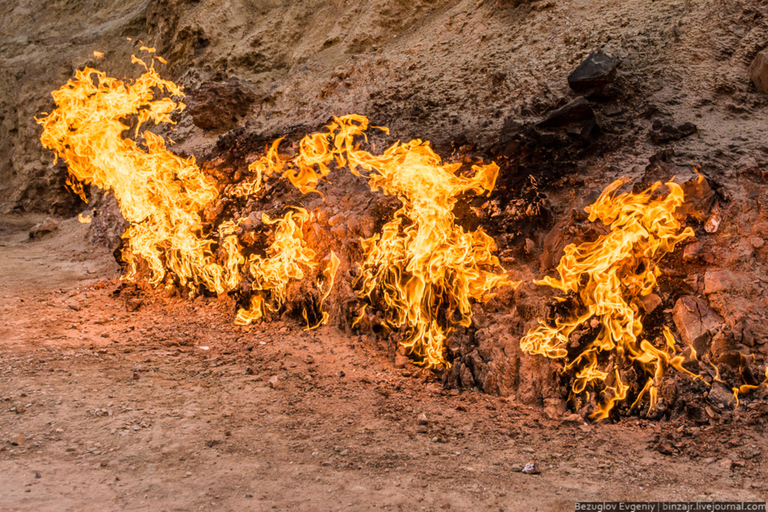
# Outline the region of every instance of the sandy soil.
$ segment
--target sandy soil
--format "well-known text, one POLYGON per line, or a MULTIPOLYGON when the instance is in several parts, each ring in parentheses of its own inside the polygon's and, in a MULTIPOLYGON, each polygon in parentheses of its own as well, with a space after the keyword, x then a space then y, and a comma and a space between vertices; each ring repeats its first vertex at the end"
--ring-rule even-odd
POLYGON ((29 241, 26 229, 38 218, 0 218, 0 462, 0 511, 212 510, 572 510, 576 500, 765 500, 768 495, 765 461, 768 445, 763 418, 745 415, 733 423, 703 427, 639 420, 591 425, 503 399, 471 392, 446 392, 411 368, 397 368, 363 337, 348 338, 328 328, 307 334, 291 320, 247 328, 232 325, 232 304, 214 299, 185 300, 120 287, 111 254, 85 244, 87 229, 72 219, 60 222, 58 231, 41 240, 29 241), (525 462, 537 461, 541 475, 521 474, 525 462))

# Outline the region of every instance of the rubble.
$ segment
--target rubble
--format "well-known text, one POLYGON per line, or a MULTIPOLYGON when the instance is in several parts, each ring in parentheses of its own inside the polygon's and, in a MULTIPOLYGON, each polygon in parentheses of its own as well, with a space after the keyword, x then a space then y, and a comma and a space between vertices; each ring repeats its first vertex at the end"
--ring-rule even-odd
POLYGON ((574 123, 581 123, 595 119, 595 114, 588 100, 584 96, 580 96, 567 104, 548 113, 542 120, 537 123, 537 127, 544 128, 552 128, 559 127, 574 123))

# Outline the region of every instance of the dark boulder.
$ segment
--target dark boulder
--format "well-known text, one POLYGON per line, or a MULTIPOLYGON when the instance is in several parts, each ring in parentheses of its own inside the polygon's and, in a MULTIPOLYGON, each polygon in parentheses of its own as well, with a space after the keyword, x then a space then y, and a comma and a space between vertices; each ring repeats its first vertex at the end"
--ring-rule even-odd
POLYGON ((568 77, 569 86, 575 91, 582 92, 605 86, 612 81, 615 75, 618 62, 617 60, 599 52, 592 52, 568 77))

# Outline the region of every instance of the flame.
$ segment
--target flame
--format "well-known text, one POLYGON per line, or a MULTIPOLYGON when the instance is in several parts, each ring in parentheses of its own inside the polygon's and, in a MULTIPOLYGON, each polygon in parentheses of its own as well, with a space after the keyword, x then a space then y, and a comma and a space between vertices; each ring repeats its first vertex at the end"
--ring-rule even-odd
MULTIPOLYGON (((368 118, 354 114, 335 118, 323 130, 301 138, 295 158, 284 160, 277 154, 281 138, 273 142, 264 156, 249 166, 251 177, 234 187, 230 193, 243 198, 261 190, 265 179, 278 175, 285 177, 304 194, 319 193, 317 186, 330 173, 333 163, 339 168, 348 167, 354 174, 367 176, 371 189, 397 196, 404 204, 383 228, 382 233, 362 242, 365 257, 357 284, 361 298, 370 304, 382 302, 391 324, 406 329, 407 335, 402 344, 429 368, 447 363, 443 357, 444 341, 456 325, 469 326, 471 322, 471 300, 486 300, 492 297, 494 288, 512 283, 500 268, 493 239, 481 230, 468 232, 456 225, 452 210, 459 196, 471 192, 477 194, 489 193, 494 187, 499 168, 494 164, 473 167, 471 176, 456 175, 462 164, 443 164, 427 143, 417 139, 404 144, 396 143, 377 156, 359 148, 357 139, 367 140, 368 118)), ((238 314, 238 323, 261 317, 262 300, 256 297, 250 308, 238 314)), ((364 309, 353 324, 358 325, 364 314, 364 309)), ((327 289, 319 304, 327 298, 327 289)))
POLYGON ((523 337, 520 347, 527 353, 568 360, 563 371, 575 371, 575 376, 572 392, 574 397, 589 388, 602 391, 603 400, 590 417, 596 420, 606 418, 615 404, 626 399, 628 386, 622 379, 621 371, 636 363, 647 376, 647 381, 633 405, 648 391, 652 409, 656 405, 658 385, 667 365, 693 375, 682 367, 683 357, 675 354, 674 338, 670 332, 664 331, 665 350, 657 348, 647 340, 640 338, 643 317, 638 299, 653 292, 660 272, 657 265, 664 255, 674 250, 676 244, 694 234, 690 227, 683 229, 672 213, 684 202, 683 188, 672 182, 665 183, 669 193, 658 199, 662 183, 657 183, 641 193, 615 193, 626 181, 618 180, 606 188, 594 205, 587 208, 590 222, 599 221, 611 230, 593 242, 569 245, 557 268, 558 278, 547 277, 535 283, 555 288, 563 294, 557 298, 564 302, 570 299, 577 301, 580 314, 556 320, 553 325, 542 322, 523 337), (596 320, 597 333, 591 341, 581 343, 573 351, 570 336, 590 320, 596 320))
POLYGON ((323 309, 323 304, 330 294, 333 288, 337 271, 340 264, 340 260, 333 251, 330 251, 330 263, 323 272, 323 275, 325 279, 325 283, 318 283, 318 287, 321 291, 325 288, 318 302, 318 308, 321 313, 321 317, 319 321, 313 325, 309 323, 308 314, 305 307, 303 311, 303 316, 307 324, 307 330, 312 330, 327 323, 329 319, 329 313, 323 309))
MULTIPOLYGON (((274 241, 264 257, 253 254, 245 258, 236 232, 243 219, 221 223, 217 233, 205 233, 199 213, 216 200, 219 194, 216 184, 203 174, 193 157, 183 158, 169 151, 162 137, 143 128, 147 122, 173 124, 171 114, 184 110, 181 87, 160 77, 154 68, 154 58, 149 66, 134 56, 131 61, 142 65, 146 71, 134 82, 123 82, 92 68, 77 71, 74 79, 52 94, 56 105, 54 111, 36 121, 43 127, 42 143, 67 162, 70 174, 69 186, 85 199, 83 185, 91 184, 113 192, 130 227, 122 236, 127 243, 121 257, 127 266, 126 279, 135 280, 148 268, 150 285, 178 285, 194 291, 198 285, 218 294, 241 289, 244 278, 251 282, 251 308, 237 312, 236 323, 249 323, 270 311, 277 311, 284 301, 286 288, 290 280, 304 278, 304 269, 315 267, 315 253, 306 247, 302 235, 302 225, 310 217, 306 210, 297 208, 274 220, 264 215, 263 222, 274 226, 274 241), (130 130, 133 138, 124 136, 130 130)), ((260 182, 246 193, 255 193, 260 189, 260 182)), ((154 48, 141 47, 143 51, 154 53, 154 48)), ((264 158, 276 158, 276 150, 264 158)))
POLYGON ((83 213, 79 213, 77 218, 80 223, 85 224, 90 224, 92 221, 92 217, 88 215, 84 215, 83 213))
POLYGON ((364 137, 369 120, 357 114, 334 119, 323 132, 304 138, 300 145, 301 152, 295 162, 295 172, 288 177, 306 184, 306 191, 313 191, 320 179, 328 174, 328 165, 333 161, 338 166, 348 166, 354 174, 367 176, 371 189, 397 196, 403 205, 382 229, 381 233, 362 241, 365 257, 356 285, 362 298, 369 304, 382 303, 390 325, 406 329, 406 339, 400 343, 430 368, 446 363, 443 354, 445 337, 458 325, 469 326, 471 322, 471 300, 488 300, 495 288, 512 283, 500 269, 499 261, 493 254, 495 247, 493 239, 481 230, 468 232, 456 225, 452 211, 458 197, 464 193, 483 194, 493 189, 499 168, 494 164, 472 167, 473 174, 465 177, 456 174, 462 164, 444 164, 427 143, 417 139, 406 143, 395 143, 378 156, 358 148, 355 138, 364 137))
POLYGON ((97 51, 93 51, 93 56, 98 59, 102 59, 106 56, 105 55, 103 52, 97 51))
POLYGON ((266 252, 266 257, 252 254, 243 265, 245 272, 252 280, 252 294, 249 308, 238 311, 235 321, 237 325, 246 325, 263 318, 269 313, 274 313, 280 310, 286 298, 288 279, 301 280, 305 275, 305 270, 316 266, 314 251, 306 247, 302 234, 303 225, 309 218, 309 214, 304 208, 295 208, 295 211, 290 211, 282 218, 273 220, 264 213, 261 220, 266 224, 275 225, 274 241, 266 252))

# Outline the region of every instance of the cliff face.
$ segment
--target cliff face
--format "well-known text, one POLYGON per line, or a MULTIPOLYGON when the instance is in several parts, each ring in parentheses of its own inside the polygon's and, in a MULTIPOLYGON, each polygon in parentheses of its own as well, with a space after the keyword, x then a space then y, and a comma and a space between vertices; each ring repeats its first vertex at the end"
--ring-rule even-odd
POLYGON ((90 64, 120 77, 139 74, 128 58, 144 43, 169 60, 167 74, 186 87, 189 102, 225 108, 212 117, 228 118, 219 124, 183 117, 176 138, 186 150, 202 154, 220 134, 239 125, 251 132, 275 136, 295 126, 317 127, 333 115, 355 112, 367 115, 377 124, 387 124, 404 137, 421 137, 446 147, 451 141, 495 142, 506 119, 534 120, 568 93, 565 77, 590 51, 600 49, 622 60, 622 72, 637 104, 662 102, 659 112, 666 115, 690 107, 731 117, 757 105, 746 71, 754 55, 766 44, 765 9, 756 2, 676 2, 661 4, 645 0, 633 3, 560 1, 512 2, 489 0, 453 2, 376 0, 362 2, 336 1, 83 1, 67 0, 33 3, 11 0, 0 5, 0 62, 5 72, 0 80, 0 211, 71 211, 75 200, 63 188, 64 165, 53 166, 50 154, 40 146, 34 116, 53 107, 49 93, 70 78, 74 70, 90 64), (233 87, 250 100, 228 109, 233 87), (93 58, 94 49, 106 53, 103 61, 93 58))

